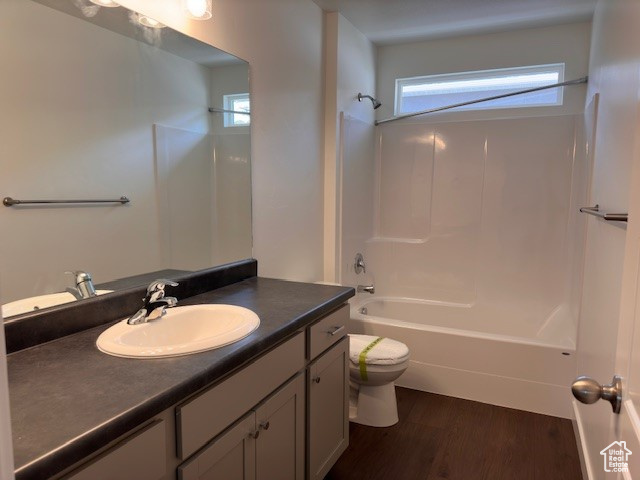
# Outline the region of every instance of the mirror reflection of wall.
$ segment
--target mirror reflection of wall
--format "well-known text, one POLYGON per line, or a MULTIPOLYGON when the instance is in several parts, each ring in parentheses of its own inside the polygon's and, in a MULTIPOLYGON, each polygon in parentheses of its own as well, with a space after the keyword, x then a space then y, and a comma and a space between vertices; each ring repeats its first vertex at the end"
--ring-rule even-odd
POLYGON ((21 199, 101 199, 128 196, 130 204, 0 207, 0 223, 3 233, 0 243, 1 304, 33 296, 63 291, 74 283, 64 271, 89 271, 96 285, 127 277, 164 270, 191 271, 251 257, 250 126, 225 127, 223 113, 209 113, 209 107, 223 107, 224 95, 248 94, 248 63, 166 28, 150 36, 148 30, 130 22, 125 8, 100 9, 95 17, 84 18, 73 2, 9 0, 0 5, 0 56, 3 60, 3 75, 0 93, 0 131, 4 132, 0 158, 0 196, 21 199), (42 3, 55 3, 55 9, 42 3))

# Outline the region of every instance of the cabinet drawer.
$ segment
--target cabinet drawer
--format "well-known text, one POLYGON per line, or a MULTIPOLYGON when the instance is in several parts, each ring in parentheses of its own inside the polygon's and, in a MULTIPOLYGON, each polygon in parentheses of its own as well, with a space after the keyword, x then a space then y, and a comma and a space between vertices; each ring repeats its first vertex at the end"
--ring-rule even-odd
POLYGON ((158 480, 165 477, 167 467, 166 452, 166 429, 163 421, 157 421, 137 432, 121 442, 101 456, 95 461, 66 477, 69 480, 158 480))
POLYGON ((177 424, 178 456, 182 460, 191 455, 257 404, 304 367, 305 363, 304 340, 304 333, 300 333, 261 357, 235 374, 191 400, 176 408, 177 424))
POLYGON ((349 316, 349 306, 345 305, 313 325, 309 328, 310 336, 310 359, 313 359, 337 342, 346 335, 346 327, 349 316))

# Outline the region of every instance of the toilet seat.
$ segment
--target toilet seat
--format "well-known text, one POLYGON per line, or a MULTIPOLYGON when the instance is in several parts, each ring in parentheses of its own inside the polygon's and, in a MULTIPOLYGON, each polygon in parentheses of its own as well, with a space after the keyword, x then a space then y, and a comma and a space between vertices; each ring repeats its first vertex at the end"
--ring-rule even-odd
POLYGON ((364 360, 365 365, 397 365, 405 363, 409 357, 409 349, 404 343, 394 340, 388 338, 384 338, 368 349, 362 360, 361 353, 380 337, 368 335, 349 334, 350 343, 350 359, 353 364, 358 365, 364 360))

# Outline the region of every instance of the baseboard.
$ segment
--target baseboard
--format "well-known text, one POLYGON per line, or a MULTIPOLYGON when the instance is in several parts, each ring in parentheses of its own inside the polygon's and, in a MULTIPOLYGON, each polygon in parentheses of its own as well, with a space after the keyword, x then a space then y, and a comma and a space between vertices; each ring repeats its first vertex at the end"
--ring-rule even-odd
POLYGON ((569 419, 573 418, 571 397, 567 386, 554 385, 501 376, 479 372, 470 371, 411 361, 409 367, 395 384, 399 386, 501 406, 531 412, 569 419))
POLYGON ((595 477, 591 474, 591 469, 586 454, 587 450, 584 439, 582 421, 576 400, 572 400, 572 407, 573 415, 572 422, 574 430, 574 434, 576 439, 576 444, 580 460, 583 480, 591 480, 595 477))

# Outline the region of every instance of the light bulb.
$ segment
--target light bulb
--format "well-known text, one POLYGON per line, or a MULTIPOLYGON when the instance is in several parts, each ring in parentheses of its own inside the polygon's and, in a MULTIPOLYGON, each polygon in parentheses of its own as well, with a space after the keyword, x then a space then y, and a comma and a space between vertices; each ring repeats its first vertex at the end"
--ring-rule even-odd
POLYGON ((112 8, 121 6, 119 4, 111 0, 89 0, 93 3, 100 6, 105 7, 112 8))
POLYGON ((199 20, 206 20, 212 17, 212 0, 183 0, 183 10, 186 15, 191 18, 199 20))
POLYGON ((164 28, 167 26, 150 17, 144 15, 138 14, 138 22, 142 25, 147 27, 157 29, 164 28))

